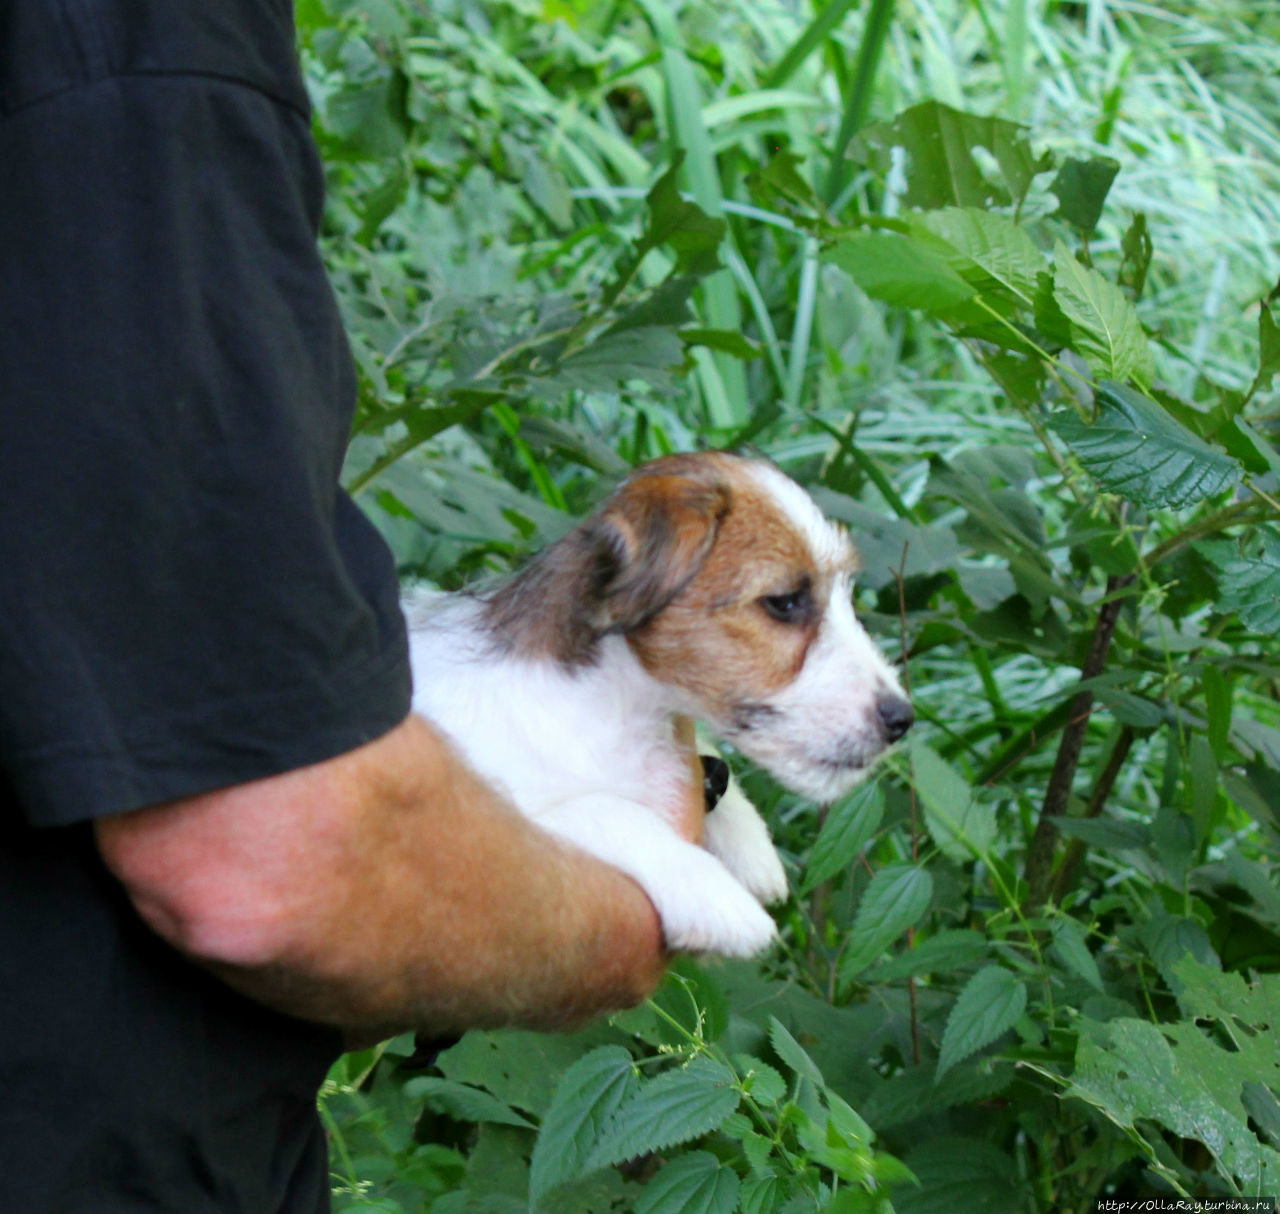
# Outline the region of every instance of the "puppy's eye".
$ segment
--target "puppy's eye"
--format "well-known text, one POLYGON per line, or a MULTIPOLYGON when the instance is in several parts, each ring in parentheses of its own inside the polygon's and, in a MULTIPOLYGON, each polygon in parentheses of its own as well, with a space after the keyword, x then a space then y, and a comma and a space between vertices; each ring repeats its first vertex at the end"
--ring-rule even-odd
POLYGON ((784 623, 794 623, 803 620, 810 612, 812 605, 811 589, 807 578, 796 589, 777 595, 764 596, 759 601, 764 610, 771 618, 784 623))

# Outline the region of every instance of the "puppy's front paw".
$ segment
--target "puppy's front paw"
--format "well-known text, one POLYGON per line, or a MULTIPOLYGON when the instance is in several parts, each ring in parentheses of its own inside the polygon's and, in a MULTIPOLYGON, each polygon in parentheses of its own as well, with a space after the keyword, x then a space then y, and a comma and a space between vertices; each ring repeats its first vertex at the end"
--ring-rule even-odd
POLYGON ((735 783, 731 783, 714 810, 706 816, 704 841, 706 848, 720 859, 725 866, 762 904, 769 905, 784 901, 789 893, 785 870, 769 836, 767 828, 756 810, 735 783))
POLYGON ((678 952, 711 953, 734 957, 751 957, 767 949, 776 936, 776 924, 748 890, 733 879, 720 863, 704 852, 690 848, 690 855, 673 864, 660 880, 645 886, 659 913, 668 947, 678 952))

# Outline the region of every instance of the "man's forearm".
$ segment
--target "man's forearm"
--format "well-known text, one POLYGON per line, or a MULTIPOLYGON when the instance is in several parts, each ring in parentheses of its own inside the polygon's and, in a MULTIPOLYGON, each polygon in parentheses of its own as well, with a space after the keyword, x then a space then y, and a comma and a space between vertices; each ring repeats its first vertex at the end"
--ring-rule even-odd
POLYGON ((661 928, 648 898, 628 877, 538 831, 480 781, 426 723, 412 717, 385 738, 316 767, 169 805, 102 820, 98 827, 100 848, 146 920, 167 940, 251 997, 283 1011, 365 1036, 411 1029, 440 1034, 499 1023, 556 1028, 641 1000, 661 975, 661 928))

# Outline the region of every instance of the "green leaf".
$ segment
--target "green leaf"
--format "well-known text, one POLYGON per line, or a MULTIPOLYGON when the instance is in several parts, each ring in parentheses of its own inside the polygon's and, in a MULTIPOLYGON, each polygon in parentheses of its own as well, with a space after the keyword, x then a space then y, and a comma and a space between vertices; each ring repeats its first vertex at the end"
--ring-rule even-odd
POLYGON ((1088 934, 1083 925, 1071 918, 1061 917, 1051 923, 1052 951, 1059 961, 1070 971, 1098 990, 1103 990, 1102 979, 1097 964, 1088 948, 1088 934))
POLYGON ((792 1192, 793 1182, 780 1176, 770 1175, 758 1176, 754 1175, 747 1178, 741 1185, 740 1208, 741 1214, 776 1214, 782 1207, 783 1200, 792 1192))
POLYGON ((954 271, 941 253, 920 242, 893 232, 858 232, 841 240, 824 253, 824 259, 845 271, 870 296, 895 306, 945 312, 973 296, 977 291, 954 271))
POLYGON ((682 197, 678 182, 683 157, 677 155, 671 167, 653 186, 646 198, 650 219, 637 245, 636 256, 641 257, 652 249, 666 245, 676 256, 675 272, 703 277, 720 267, 718 250, 726 231, 725 220, 708 214, 699 204, 682 197))
POLYGON ((1093 157, 1086 161, 1071 157, 1066 159, 1048 189, 1060 199, 1057 213, 1082 232, 1086 237, 1094 231, 1100 218, 1107 195, 1120 167, 1119 162, 1109 157, 1093 157))
POLYGON ((982 933, 967 928, 940 932, 898 956, 877 966, 868 977, 869 982, 887 982, 924 974, 953 972, 980 958, 986 949, 986 940, 982 933))
POLYGON ((866 127, 859 135, 853 153, 861 146, 883 172, 889 170, 894 148, 902 148, 907 154, 905 203, 909 207, 936 209, 950 205, 985 208, 994 204, 1021 203, 1035 175, 1052 166, 1051 156, 1034 157, 1023 127, 1002 119, 963 112, 935 101, 927 101, 902 112, 891 122, 866 127), (996 163, 1000 180, 992 181, 985 174, 975 150, 984 149, 996 163))
POLYGON ((756 1103, 767 1106, 778 1105, 786 1096, 787 1086, 779 1072, 754 1056, 738 1054, 734 1056, 734 1063, 743 1078, 743 1085, 756 1103))
POLYGON ((684 347, 677 335, 666 327, 651 326, 631 328, 609 333, 570 355, 559 364, 555 379, 578 389, 589 391, 610 391, 629 380, 640 379, 661 387, 671 383, 671 369, 683 361, 684 347))
POLYGON ((1027 989, 1011 971, 996 965, 989 965, 976 973, 960 992, 948 1018, 940 1049, 937 1070, 939 1079, 951 1068, 1007 1031, 1024 1012, 1027 1001, 1027 989))
POLYGON ((1024 229, 1007 216, 975 208, 949 207, 939 211, 926 212, 918 222, 953 248, 962 264, 953 267, 963 274, 966 262, 980 270, 1018 303, 1028 308, 1034 309, 1039 275, 1047 269, 1044 257, 1024 229))
POLYGON ((597 1142, 587 1161, 587 1168, 602 1167, 689 1141, 715 1129, 736 1110, 739 1100, 732 1072, 722 1064, 700 1055, 683 1067, 667 1071, 641 1086, 618 1110, 597 1142))
POLYGON ((807 893, 819 884, 846 868, 872 837, 879 827, 884 812, 883 795, 878 783, 871 783, 860 787, 833 805, 811 850, 800 892, 807 893))
POLYGON ((878 870, 863 894, 851 929, 849 946, 840 963, 840 976, 846 980, 855 979, 882 955, 893 941, 921 919, 930 904, 933 890, 932 879, 926 870, 910 865, 891 865, 878 870))
POLYGON ((1107 383, 1097 386, 1098 415, 1092 423, 1085 423, 1073 412, 1059 413, 1049 420, 1052 428, 1070 447, 1084 468, 1105 488, 1147 508, 1188 506, 1221 494, 1240 483, 1243 473, 1237 462, 1213 448, 1177 422, 1153 400, 1121 384, 1107 383))
POLYGON ((1227 562, 1222 568, 1220 608, 1238 611, 1242 623, 1253 632, 1274 637, 1280 636, 1280 535, 1270 529, 1261 529, 1241 557, 1227 562))
POLYGON ((690 346, 696 345, 723 352, 743 360, 751 360, 762 356, 763 348, 740 333, 717 329, 693 328, 684 328, 677 331, 681 341, 690 346))
POLYGON ((583 1045, 574 1039, 517 1030, 506 1030, 498 1032, 474 1032, 466 1034, 459 1043, 438 1056, 437 1065, 445 1077, 467 1085, 486 1089, 508 1105, 540 1116, 551 1102, 556 1085, 568 1067, 583 1055, 583 1045))
POLYGON ((1280 1191, 1280 1153, 1262 1141, 1250 1126, 1244 1096, 1247 1084, 1258 1083, 1280 1091, 1280 975, 1264 975, 1251 985, 1239 974, 1221 973, 1188 959, 1179 964, 1180 1000, 1189 1019, 1162 1026, 1124 1017, 1101 1024, 1084 1020, 1077 1050, 1073 1079, 1067 1094, 1088 1102, 1124 1130, 1143 1137, 1143 1121, 1153 1122, 1178 1137, 1199 1140, 1244 1194, 1265 1194, 1280 1191), (1231 1048, 1225 1048, 1196 1021, 1217 1021, 1231 1048))
POLYGON ((1144 849, 1152 844, 1151 828, 1145 823, 1125 822, 1102 817, 1092 818, 1076 818, 1058 817, 1053 820, 1060 833, 1065 836, 1082 839, 1089 847, 1118 852, 1144 849))
POLYGON ((769 1034, 770 1042, 781 1061, 798 1076, 809 1080, 820 1087, 825 1086, 825 1082, 819 1069, 795 1038, 776 1017, 770 1017, 769 1034))
POLYGON ((575 1179, 587 1170, 586 1163, 602 1134, 621 1106, 636 1095, 639 1085, 631 1055, 620 1046, 606 1046, 591 1052, 569 1067, 557 1085, 532 1154, 530 1180, 530 1202, 536 1207, 544 1196, 560 1184, 575 1179))
POLYGON ((1251 397, 1260 391, 1268 390, 1276 374, 1280 372, 1280 327, 1276 323, 1267 301, 1263 301, 1259 306, 1259 369, 1247 395, 1251 397))
POLYGON ((940 850, 951 859, 961 862, 986 855, 995 839, 997 830, 994 808, 978 799, 963 776, 920 739, 913 735, 910 748, 913 786, 923 807, 926 827, 940 850))
POLYGON ((914 1147, 903 1159, 917 1177, 918 1187, 894 1193, 894 1208, 897 1214, 1007 1214, 1011 1210, 1025 1208, 1017 1196, 1021 1187, 1013 1159, 1008 1153, 982 1139, 944 1136, 935 1136, 914 1147))
POLYGON ((691 1152, 670 1162, 647 1184, 635 1205, 635 1214, 731 1214, 738 1200, 739 1182, 737 1175, 708 1152, 691 1152))
POLYGON ((1076 348, 1099 378, 1117 380, 1134 379, 1147 386, 1154 377, 1154 363, 1149 342, 1132 304, 1121 290, 1095 270, 1078 262, 1063 243, 1057 242, 1053 282, 1056 303, 1071 324, 1076 348))
POLYGON ((421 1076, 407 1081, 403 1090, 407 1097, 420 1099, 458 1120, 502 1124, 532 1129, 532 1123, 488 1092, 446 1079, 430 1076, 421 1076))

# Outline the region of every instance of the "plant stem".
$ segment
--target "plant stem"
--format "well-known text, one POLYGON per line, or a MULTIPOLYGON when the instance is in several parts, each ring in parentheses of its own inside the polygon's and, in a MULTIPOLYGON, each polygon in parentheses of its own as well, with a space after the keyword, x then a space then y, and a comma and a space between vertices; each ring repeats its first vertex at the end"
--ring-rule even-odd
MULTIPOLYGON (((1024 874, 1028 889, 1025 906, 1029 916, 1037 913, 1047 900, 1052 888, 1054 854, 1059 834, 1054 819, 1064 814, 1068 805, 1094 701, 1092 690, 1082 690, 1070 702, 1069 718, 1061 738, 1039 819, 1027 852, 1024 874)), ((1099 612, 1088 654, 1081 670, 1081 681, 1093 679, 1102 673, 1124 601, 1118 592, 1133 582, 1136 574, 1108 578, 1106 596, 1099 612)))
MULTIPOLYGON (((1084 817, 1095 818, 1100 814, 1129 753, 1136 737, 1132 727, 1124 726, 1116 740, 1105 765, 1097 780, 1084 817)), ((1068 845, 1062 862, 1053 880, 1052 897, 1055 903, 1059 903, 1072 886, 1075 872, 1086 851, 1086 845, 1082 839, 1072 839, 1068 845)))

